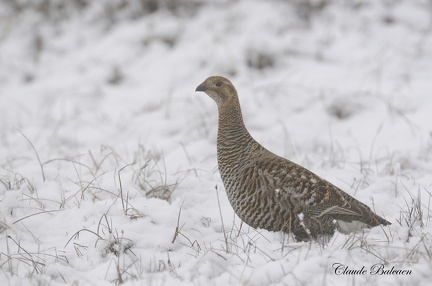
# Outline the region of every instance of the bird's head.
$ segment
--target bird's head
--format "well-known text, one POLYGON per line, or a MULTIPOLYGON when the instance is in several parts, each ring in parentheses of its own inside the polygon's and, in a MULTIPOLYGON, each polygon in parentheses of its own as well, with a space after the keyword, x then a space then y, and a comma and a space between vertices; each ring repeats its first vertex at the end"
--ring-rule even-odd
POLYGON ((200 91, 204 92, 212 98, 217 104, 220 107, 234 99, 237 99, 237 92, 235 88, 231 82, 227 79, 223 77, 219 76, 212 76, 208 78, 196 88, 196 91, 200 91))

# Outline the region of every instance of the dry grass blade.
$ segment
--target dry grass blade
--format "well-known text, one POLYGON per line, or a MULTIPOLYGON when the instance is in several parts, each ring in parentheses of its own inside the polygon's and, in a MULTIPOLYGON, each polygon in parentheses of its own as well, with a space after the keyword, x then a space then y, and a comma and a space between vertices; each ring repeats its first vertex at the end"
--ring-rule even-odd
POLYGON ((220 217, 221 218, 222 230, 224 237, 225 244, 226 248, 226 252, 230 252, 229 251, 228 245, 229 246, 228 242, 228 238, 226 233, 225 230, 223 219, 220 203, 220 201, 218 191, 217 184, 215 187, 217 198, 218 205, 220 217))
POLYGON ((37 151, 34 145, 33 144, 25 134, 18 130, 18 131, 26 140, 30 145, 33 150, 34 151, 40 166, 42 177, 44 182, 46 181, 44 169, 44 165, 41 160, 37 151))
POLYGON ((72 239, 78 239, 82 231, 83 232, 88 232, 95 235, 96 237, 97 235, 98 240, 103 240, 103 238, 97 233, 93 231, 86 229, 82 229, 74 233, 71 237, 67 242, 64 247, 66 248, 68 244, 69 244, 72 239))
POLYGON ((177 220, 177 224, 175 230, 174 237, 173 235, 172 243, 174 243, 177 237, 180 233, 181 228, 179 226, 181 213, 184 201, 183 201, 181 206, 180 206, 177 220))
POLYGON ((19 260, 19 261, 32 266, 34 271, 38 274, 43 273, 42 268, 45 267, 45 263, 40 261, 40 260, 44 261, 43 260, 39 255, 32 253, 29 252, 21 246, 21 244, 15 240, 9 235, 7 237, 14 242, 19 249, 23 251, 24 252, 19 252, 17 253, 17 257, 15 259, 19 260))
POLYGON ((20 219, 13 222, 13 224, 15 224, 30 217, 31 217, 41 214, 49 214, 57 212, 60 212, 64 210, 52 210, 50 211, 43 211, 39 212, 29 215, 26 216, 20 219))

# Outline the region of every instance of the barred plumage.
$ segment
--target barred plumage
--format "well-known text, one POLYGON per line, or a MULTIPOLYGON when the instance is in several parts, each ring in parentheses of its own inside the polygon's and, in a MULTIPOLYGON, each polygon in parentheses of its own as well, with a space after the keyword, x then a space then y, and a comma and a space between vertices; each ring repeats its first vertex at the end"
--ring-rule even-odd
POLYGON ((217 144, 217 154, 220 173, 230 202, 237 215, 246 223, 255 228, 261 228, 273 231, 281 231, 293 234, 297 240, 306 241, 320 237, 333 235, 336 228, 343 233, 351 232, 364 227, 373 227, 379 225, 390 225, 388 221, 373 213, 369 207, 308 170, 288 160, 274 154, 263 147, 251 137, 243 122, 240 105, 236 89, 228 79, 218 76, 212 76, 199 85, 196 90, 205 92, 217 103, 219 116, 217 144))

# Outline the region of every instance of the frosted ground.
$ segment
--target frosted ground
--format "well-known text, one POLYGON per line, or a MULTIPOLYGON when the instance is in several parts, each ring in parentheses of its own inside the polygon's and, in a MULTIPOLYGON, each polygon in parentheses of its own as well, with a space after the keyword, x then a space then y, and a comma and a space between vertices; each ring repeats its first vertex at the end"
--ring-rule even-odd
POLYGON ((0 2, 0 280, 3 285, 215 285, 427 285, 432 280, 432 38, 432 2, 427 0, 375 1, 308 1, 252 1, 23 1, 0 2), (216 155, 217 108, 209 97, 193 91, 207 76, 217 74, 229 77, 238 89, 246 124, 253 136, 267 148, 308 168, 368 205, 393 224, 350 235, 336 234, 327 245, 294 242, 289 236, 243 226, 229 205, 217 168, 216 155), (388 269, 411 270, 411 275, 371 275, 368 270, 377 263, 388 269), (352 269, 367 269, 364 275, 336 275, 333 263, 340 263, 352 269))

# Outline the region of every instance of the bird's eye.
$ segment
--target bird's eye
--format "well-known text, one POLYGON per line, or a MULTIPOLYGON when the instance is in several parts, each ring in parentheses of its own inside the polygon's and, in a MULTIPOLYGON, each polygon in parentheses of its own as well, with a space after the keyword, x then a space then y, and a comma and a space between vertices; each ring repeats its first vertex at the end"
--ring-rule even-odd
POLYGON ((217 87, 220 87, 224 84, 220 81, 219 81, 215 84, 217 87))

